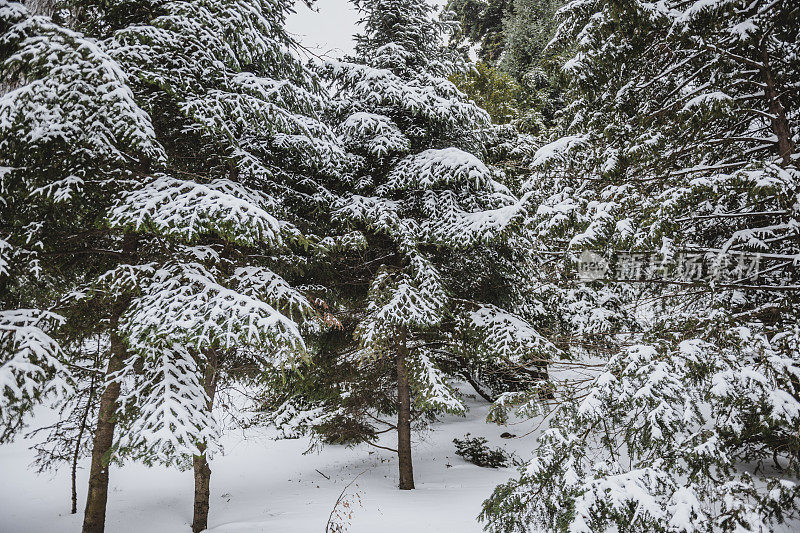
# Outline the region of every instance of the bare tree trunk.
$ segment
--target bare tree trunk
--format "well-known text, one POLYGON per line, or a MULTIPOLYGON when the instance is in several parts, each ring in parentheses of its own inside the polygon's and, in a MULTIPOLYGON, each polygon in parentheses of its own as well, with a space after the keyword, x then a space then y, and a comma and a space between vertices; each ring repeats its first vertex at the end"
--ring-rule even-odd
MULTIPOLYGON (((94 432, 88 491, 82 533, 104 533, 104 528, 107 503, 109 478, 109 466, 114 438, 120 388, 120 382, 110 379, 122 369, 127 355, 126 345, 123 338, 119 333, 119 321, 129 304, 131 298, 122 295, 111 307, 109 328, 110 334, 109 361, 105 376, 105 388, 100 397, 97 426, 94 432)), ((124 258, 134 255, 137 245, 137 237, 131 233, 123 236, 122 251, 124 258)))
MULTIPOLYGON (((193 456, 193 465, 195 484, 194 502, 192 528, 193 533, 199 533, 207 528, 210 503, 210 481, 211 471, 205 454, 193 456)), ((204 377, 204 387, 208 397, 208 409, 212 410, 215 393, 217 378, 217 360, 216 353, 212 350, 209 355, 204 377)), ((202 453, 206 448, 206 444, 200 444, 198 447, 202 453)))
POLYGON ((111 450, 113 444, 116 421, 117 402, 120 392, 120 384, 116 381, 109 381, 110 377, 115 373, 122 369, 126 353, 124 341, 117 333, 118 321, 124 306, 112 315, 110 343, 110 358, 105 376, 107 384, 100 398, 97 426, 95 430, 89 479, 89 485, 82 533, 103 533, 105 520, 108 491, 109 475, 109 465, 111 450))
POLYGON ((406 361, 408 354, 406 343, 406 331, 403 327, 398 337, 397 356, 398 414, 397 432, 398 436, 399 486, 400 490, 409 490, 414 489, 413 470, 411 448, 411 432, 410 423, 411 419, 410 408, 410 388, 406 361))
POLYGON ((766 45, 762 44, 762 51, 763 67, 761 70, 763 79, 765 86, 765 95, 768 100, 768 106, 771 116, 772 129, 778 140, 778 151, 784 166, 791 164, 791 157, 794 152, 794 147, 791 133, 784 107, 781 101, 774 77, 770 68, 770 60, 766 45))
MULTIPOLYGON (((71 469, 71 481, 72 501, 71 514, 77 514, 77 498, 76 477, 77 465, 79 458, 84 433, 86 429, 89 414, 94 399, 95 387, 97 376, 93 371, 91 378, 88 395, 86 402, 86 407, 83 413, 80 426, 73 453, 71 469)), ((99 361, 99 352, 95 360, 95 366, 99 361)))

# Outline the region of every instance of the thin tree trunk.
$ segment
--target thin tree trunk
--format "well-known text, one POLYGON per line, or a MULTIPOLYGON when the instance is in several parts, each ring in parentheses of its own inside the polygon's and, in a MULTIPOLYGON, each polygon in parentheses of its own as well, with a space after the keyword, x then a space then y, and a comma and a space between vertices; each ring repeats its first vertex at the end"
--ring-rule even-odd
POLYGON ((105 520, 108 491, 110 454, 114 439, 116 420, 117 403, 120 392, 120 384, 116 381, 109 381, 112 375, 122 369, 126 354, 126 350, 124 342, 117 332, 118 321, 121 314, 121 309, 112 316, 110 343, 110 358, 105 376, 107 384, 100 398, 97 426, 95 430, 89 479, 89 487, 87 497, 82 533, 103 533, 105 520))
MULTIPOLYGON (((114 438, 120 386, 119 381, 110 379, 123 368, 127 353, 125 341, 119 333, 119 321, 129 304, 131 298, 121 295, 111 307, 109 328, 110 334, 109 361, 105 376, 106 385, 100 397, 97 426, 94 432, 88 491, 82 533, 104 533, 109 479, 109 466, 114 438)), ((122 248, 123 256, 128 258, 134 254, 137 246, 137 237, 131 233, 123 236, 122 248)))
MULTIPOLYGON (((204 453, 193 457, 193 465, 195 484, 194 502, 192 528, 193 533, 199 533, 207 528, 210 502, 210 481, 211 471, 207 461, 207 457, 204 453)), ((217 378, 217 358, 213 349, 209 355, 204 376, 204 387, 208 397, 208 409, 212 410, 215 393, 217 378)), ((201 444, 197 446, 203 453, 206 448, 205 444, 201 444)))
MULTIPOLYGON (((94 398, 94 392, 96 379, 96 375, 93 371, 91 378, 88 395, 86 402, 86 407, 82 417, 78 435, 76 441, 72 459, 71 478, 72 500, 71 514, 77 514, 77 498, 76 477, 77 465, 84 433, 86 429, 88 417, 94 398)), ((99 359, 99 354, 95 360, 96 365, 99 359)), ((98 350, 99 353, 99 345, 98 350)))
POLYGON ((772 119, 772 129, 778 140, 778 151, 784 165, 790 165, 794 151, 791 132, 784 108, 780 99, 780 95, 770 67, 770 60, 766 45, 762 43, 762 57, 764 66, 761 71, 765 86, 765 95, 768 100, 768 106, 772 119))
POLYGON ((402 328, 398 338, 397 355, 398 415, 397 432, 398 436, 399 486, 400 490, 409 490, 414 489, 413 470, 411 448, 411 432, 410 423, 411 419, 410 408, 410 390, 408 374, 406 363, 408 352, 406 344, 406 329, 402 328))
POLYGON ((491 392, 486 390, 488 387, 486 388, 475 378, 469 370, 465 368, 461 372, 461 374, 478 394, 487 401, 493 403, 497 400, 491 394, 491 392))

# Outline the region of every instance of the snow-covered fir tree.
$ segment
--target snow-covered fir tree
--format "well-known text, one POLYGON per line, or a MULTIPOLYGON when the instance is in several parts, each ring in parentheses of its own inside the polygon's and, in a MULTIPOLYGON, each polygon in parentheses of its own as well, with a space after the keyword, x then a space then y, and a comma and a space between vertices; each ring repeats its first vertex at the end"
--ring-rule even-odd
POLYGON ((134 297, 122 321, 131 354, 122 369, 137 386, 123 392, 121 403, 134 417, 122 445, 146 460, 169 462, 193 456, 195 475, 195 532, 207 527, 210 470, 205 456, 215 448, 215 425, 211 411, 216 385, 241 366, 263 370, 293 364, 293 355, 305 350, 298 323, 317 312, 309 300, 280 276, 302 270, 308 238, 299 228, 313 220, 313 202, 326 202, 324 191, 309 177, 334 169, 341 152, 331 131, 313 117, 320 101, 320 89, 309 72, 292 55, 283 24, 291 2, 166 2, 160 15, 144 24, 116 30, 109 50, 137 79, 136 91, 146 103, 169 157, 166 170, 121 198, 111 217, 112 224, 167 238, 177 244, 153 251, 151 239, 145 242, 145 262, 110 276, 111 285, 132 283, 134 297), (305 216, 296 214, 301 205, 305 216))
POLYGON ((515 250, 519 248, 517 230, 524 216, 524 204, 503 183, 504 173, 482 162, 483 146, 490 126, 488 116, 445 78, 462 67, 457 55, 443 45, 453 24, 448 17, 434 19, 432 9, 424 0, 383 0, 355 3, 363 15, 364 33, 357 36, 356 57, 326 63, 320 68, 331 79, 337 95, 329 111, 351 156, 348 172, 331 216, 358 236, 364 251, 339 257, 340 279, 333 282, 344 327, 322 347, 321 371, 298 380, 305 393, 291 396, 275 418, 281 426, 310 426, 332 442, 370 441, 379 433, 397 430, 400 489, 414 488, 410 436, 412 419, 438 412, 463 413, 465 408, 449 379, 467 377, 487 396, 496 394, 483 381, 492 381, 485 371, 491 366, 497 385, 503 382, 499 367, 529 382, 543 379, 542 363, 557 350, 515 311, 515 250), (378 417, 397 413, 396 424, 378 417))
MULTIPOLYGON (((7 68, 20 86, 3 98, 5 123, 17 135, 2 138, 9 146, 8 175, 27 186, 19 196, 65 202, 74 196, 87 205, 80 230, 100 235, 75 263, 80 287, 62 301, 70 332, 77 340, 105 337, 105 382, 99 395, 84 531, 103 531, 110 461, 129 456, 148 462, 194 463, 196 485, 193 530, 206 529, 210 470, 205 456, 217 449, 218 424, 212 412, 215 389, 241 368, 260 370, 287 365, 306 350, 300 328, 305 319, 319 315, 309 299, 283 278, 300 274, 318 240, 313 234, 314 204, 330 200, 313 177, 335 170, 343 154, 333 133, 315 118, 322 88, 291 52, 292 43, 282 28, 291 2, 221 1, 211 2, 103 3, 74 5, 60 14, 73 28, 56 27, 49 19, 29 17, 18 3, 2 13, 10 18, 7 68)), ((58 346, 33 330, 38 315, 19 313, 8 321, 19 326, 8 343, 12 357, 55 365, 58 346)), ((7 365, 16 381, 46 372, 7 365)), ((21 388, 22 399, 41 394, 38 388, 21 388)), ((27 239, 39 247, 36 219, 27 239)), ((25 234, 15 231, 13 236, 24 243, 25 234)))
POLYGON ((66 345, 53 333, 64 321, 61 310, 52 309, 61 295, 82 281, 92 267, 108 255, 104 231, 98 227, 123 176, 147 169, 147 161, 160 161, 164 157, 147 114, 140 108, 128 87, 126 75, 97 42, 54 22, 49 18, 31 13, 20 3, 3 1, 0 5, 0 161, 0 274, 2 314, 0 321, 0 398, 0 417, 3 439, 22 424, 22 416, 50 390, 62 391, 69 378, 65 358, 66 345))
POLYGON ((742 531, 768 531, 798 510, 798 398, 798 238, 798 92, 793 89, 800 82, 799 11, 794 2, 602 2, 572 1, 563 10, 558 42, 572 55, 563 67, 569 79, 563 135, 534 154, 530 188, 544 192, 535 219, 539 231, 569 255, 592 249, 612 264, 607 290, 638 308, 639 326, 616 330, 619 347, 589 386, 564 386, 556 392, 556 402, 529 401, 522 406, 528 413, 549 417, 533 460, 521 468, 519 478, 498 487, 481 514, 491 531, 742 531))

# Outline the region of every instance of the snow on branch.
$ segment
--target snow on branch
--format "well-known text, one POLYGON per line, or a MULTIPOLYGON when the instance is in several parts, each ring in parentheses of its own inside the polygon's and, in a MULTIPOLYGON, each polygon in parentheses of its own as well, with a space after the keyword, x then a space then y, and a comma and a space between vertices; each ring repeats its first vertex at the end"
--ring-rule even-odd
POLYGON ((341 126, 344 142, 346 146, 363 150, 374 156, 383 157, 391 153, 403 154, 410 150, 410 140, 405 136, 391 119, 383 115, 364 112, 357 112, 349 116, 341 126))
MULTIPOLYGON (((81 188, 87 176, 85 160, 127 165, 132 159, 163 161, 166 155, 158 142, 149 116, 136 102, 123 69, 92 39, 57 25, 45 17, 33 16, 18 2, 5 3, 1 14, 5 30, 0 37, 0 49, 4 50, 0 71, 13 89, 0 96, 0 153, 26 152, 32 155, 47 150, 67 150, 58 156, 49 155, 47 161, 60 167, 59 178, 37 186, 35 191, 57 201, 66 201, 81 188)), ((31 156, 26 181, 30 180, 40 162, 31 156)))
POLYGON ((281 150, 301 156, 304 163, 313 166, 317 160, 320 166, 335 166, 341 163, 345 154, 338 145, 334 132, 323 123, 306 115, 299 114, 292 107, 288 109, 250 94, 244 94, 227 90, 210 90, 202 95, 190 99, 181 105, 183 110, 200 124, 221 136, 236 147, 242 146, 253 151, 263 150, 264 146, 270 143, 281 150))
POLYGON ((388 176, 387 183, 380 189, 392 190, 448 188, 454 186, 482 190, 487 189, 497 192, 510 194, 507 188, 494 180, 491 170, 474 155, 454 147, 442 149, 429 149, 417 154, 411 155, 400 161, 388 176))
POLYGON ((503 194, 495 195, 495 200, 507 204, 495 209, 468 211, 463 209, 451 191, 425 191, 424 207, 428 216, 421 225, 422 234, 426 240, 448 246, 470 247, 480 243, 490 242, 501 238, 508 234, 508 230, 527 213, 526 206, 531 194, 526 194, 521 200, 516 200, 511 196, 503 194))
POLYGON ((234 271, 232 278, 236 283, 236 288, 240 293, 250 295, 268 301, 286 316, 298 315, 298 319, 314 315, 315 309, 306 297, 293 287, 281 277, 267 268, 255 266, 248 266, 244 267, 237 267, 234 271))
POLYGON ((416 350, 410 361, 410 379, 415 401, 419 408, 444 412, 457 415, 464 415, 467 409, 456 389, 449 384, 446 376, 436 365, 429 354, 424 350, 416 350))
POLYGON ((581 147, 586 145, 589 139, 586 135, 571 135, 562 137, 550 143, 543 146, 536 151, 533 157, 531 164, 531 168, 541 168, 553 164, 562 162, 574 151, 581 147))
POLYGON ((525 362, 526 358, 541 359, 551 359, 562 352, 543 336, 528 322, 517 316, 492 305, 482 305, 478 309, 468 314, 468 326, 484 335, 485 350, 500 358, 513 362, 525 362))
POLYGON ((178 344, 157 343, 149 346, 147 353, 143 354, 143 370, 134 379, 135 384, 131 390, 122 394, 120 398, 123 410, 135 406, 136 414, 131 424, 121 436, 117 444, 122 450, 126 450, 150 464, 156 462, 185 466, 191 456, 201 454, 198 444, 209 446, 204 452, 212 454, 218 450, 219 427, 215 418, 208 408, 209 397, 199 380, 203 375, 197 359, 205 362, 205 358, 191 353, 184 347, 178 344))
POLYGON ((134 298, 124 318, 123 328, 126 332, 132 349, 147 353, 154 339, 166 338, 170 342, 199 350, 219 346, 225 349, 241 346, 246 346, 263 353, 277 366, 291 361, 292 354, 306 351, 297 323, 275 309, 299 298, 273 277, 271 285, 267 282, 267 272, 239 271, 238 291, 221 284, 216 273, 197 263, 172 263, 156 269, 151 275, 139 280, 141 294, 134 298), (280 298, 276 301, 268 301, 271 295, 280 298))
POLYGON ((352 98, 370 109, 397 108, 413 116, 423 117, 431 122, 455 125, 489 126, 490 121, 488 114, 474 103, 467 101, 464 95, 449 81, 443 78, 421 75, 417 78, 406 81, 388 69, 375 68, 365 65, 336 61, 328 61, 322 67, 322 72, 339 81, 343 89, 350 93, 352 98))
POLYGON ((358 333, 364 346, 374 347, 393 337, 396 333, 398 326, 405 326, 412 330, 428 328, 437 324, 441 321, 448 300, 440 275, 433 264, 416 253, 410 256, 412 275, 402 272, 381 271, 370 286, 370 302, 368 308, 368 317, 359 326, 358 333))
POLYGON ((241 195, 243 187, 223 179, 204 184, 177 179, 160 173, 153 180, 136 190, 125 193, 113 208, 109 218, 112 225, 132 227, 136 230, 151 230, 184 239, 189 242, 196 240, 199 235, 211 231, 233 242, 251 245, 265 244, 271 246, 281 246, 284 242, 284 237, 293 232, 293 227, 286 222, 280 221, 266 211, 255 193, 241 195))
POLYGON ((64 396, 70 389, 68 382, 68 373, 62 362, 62 351, 58 343, 49 335, 48 331, 62 322, 63 318, 51 312, 31 309, 0 310, 0 441, 6 440, 21 422, 21 417, 37 402, 50 393, 64 396))
POLYGON ((380 197, 370 197, 358 195, 351 195, 344 198, 336 208, 334 212, 334 217, 351 222, 359 222, 372 230, 392 236, 403 242, 413 242, 414 238, 418 231, 418 223, 412 219, 403 217, 400 212, 402 207, 402 202, 380 197))

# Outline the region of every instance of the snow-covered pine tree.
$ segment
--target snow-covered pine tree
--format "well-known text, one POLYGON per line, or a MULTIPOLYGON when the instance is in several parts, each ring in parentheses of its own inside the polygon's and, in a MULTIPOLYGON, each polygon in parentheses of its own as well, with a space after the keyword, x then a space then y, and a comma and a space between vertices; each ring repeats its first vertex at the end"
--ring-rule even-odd
MULTIPOLYGON (((206 455, 215 452, 217 427, 212 412, 215 389, 243 365, 257 371, 293 364, 294 357, 305 350, 299 323, 317 313, 309 300, 280 275, 295 275, 307 260, 308 239, 299 228, 313 223, 313 204, 329 200, 313 176, 333 170, 342 153, 332 132, 314 117, 321 101, 319 84, 291 52, 292 42, 282 29, 291 1, 220 0, 211 2, 163 2, 137 15, 144 17, 132 25, 129 14, 117 22, 115 9, 108 10, 110 54, 131 74, 133 91, 154 119, 154 127, 167 155, 164 171, 135 182, 119 199, 108 218, 112 226, 136 233, 136 263, 119 267, 102 278, 98 287, 131 297, 118 326, 125 338, 127 357, 121 361, 116 382, 123 386, 119 401, 127 429, 115 448, 147 462, 183 463, 191 457, 195 473, 194 532, 207 528, 210 471, 206 455)), ((91 528, 92 513, 88 502, 86 519, 91 528)))
MULTIPOLYGON (((149 162, 164 159, 149 118, 135 101, 124 74, 97 42, 48 18, 30 13, 21 3, 0 1, 0 222, 0 362, 0 417, 3 439, 22 424, 24 414, 50 390, 63 390, 68 377, 63 332, 56 336, 54 328, 64 322, 65 309, 52 310, 61 297, 113 254, 108 244, 108 233, 99 226, 124 175, 147 170, 149 162)), ((40 2, 39 10, 51 10, 40 2)))
POLYGON ((768 531, 798 510, 798 394, 798 252, 798 92, 792 89, 800 83, 800 10, 794 2, 604 2, 570 1, 564 9, 559 42, 573 55, 564 67, 570 81, 563 136, 534 154, 531 187, 549 192, 537 210, 538 227, 571 252, 590 248, 610 258, 621 251, 655 257, 654 268, 643 267, 642 275, 621 271, 618 297, 633 286, 642 288, 628 294, 650 299, 637 334, 617 337, 623 344, 588 387, 558 390, 556 409, 536 401, 526 407, 551 417, 533 459, 520 469, 519 478, 498 487, 481 514, 490 531, 686 531, 768 531), (663 278, 658 271, 679 274, 696 258, 703 269, 695 279, 663 278))
POLYGON ((464 359, 489 354, 497 361, 527 365, 526 357, 544 359, 553 347, 520 317, 497 305, 511 301, 509 281, 513 267, 510 236, 523 216, 523 205, 502 182, 502 173, 485 165, 479 156, 489 123, 487 114, 471 102, 445 78, 460 67, 456 56, 443 46, 446 34, 454 25, 447 18, 435 20, 425 0, 380 0, 355 3, 362 13, 365 31, 357 37, 356 57, 322 66, 338 93, 331 112, 351 155, 349 178, 333 211, 334 218, 361 236, 365 250, 340 257, 341 281, 334 285, 356 342, 327 346, 336 371, 324 373, 330 390, 321 403, 301 406, 312 413, 315 406, 330 417, 301 415, 290 401, 284 419, 332 430, 334 441, 346 442, 361 432, 374 437, 374 414, 397 413, 397 423, 384 426, 398 432, 399 488, 414 488, 410 441, 412 417, 427 412, 463 413, 464 406, 449 381, 447 364, 454 375, 466 366, 464 359), (517 324, 526 327, 524 339, 514 337, 517 324), (356 376, 340 379, 355 370, 356 376))
MULTIPOLYGON (((16 88, 2 97, 4 224, 13 229, 3 253, 4 264, 21 269, 10 260, 31 259, 60 246, 65 262, 51 264, 62 276, 49 283, 61 291, 45 295, 47 303, 80 284, 58 307, 67 318, 68 338, 77 345, 100 334, 104 341, 105 383, 101 383, 84 531, 103 531, 110 461, 129 455, 147 461, 194 462, 196 477, 195 530, 203 529, 207 520, 209 471, 205 455, 216 449, 212 403, 216 384, 229 378, 234 365, 262 368, 289 363, 294 354, 305 350, 298 323, 316 312, 309 301, 278 274, 295 275, 308 262, 303 250, 312 244, 299 228, 313 229, 313 205, 330 201, 313 177, 332 170, 341 154, 333 134, 314 117, 319 101, 319 84, 291 53, 291 44, 282 27, 290 2, 222 1, 214 2, 114 2, 66 4, 57 14, 72 27, 68 31, 46 18, 29 16, 19 4, 3 5, 3 85, 16 88), (122 437, 114 438, 116 423, 126 425, 122 437)), ((15 313, 3 345, 36 379, 48 374, 33 367, 38 357, 54 368, 58 346, 32 328, 42 313, 15 313)), ((26 384, 20 407, 43 390, 26 384)), ((14 379, 26 379, 13 364, 2 367, 14 379)), ((25 291, 38 285, 19 278, 25 291)), ((9 379, 3 395, 17 390, 9 379)), ((8 300, 23 302, 21 289, 8 300)))

